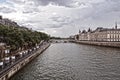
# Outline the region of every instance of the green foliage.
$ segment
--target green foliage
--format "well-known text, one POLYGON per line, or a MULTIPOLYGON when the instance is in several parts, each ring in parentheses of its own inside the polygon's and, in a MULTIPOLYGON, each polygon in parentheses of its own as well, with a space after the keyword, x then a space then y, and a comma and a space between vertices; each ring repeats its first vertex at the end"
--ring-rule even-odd
POLYGON ((3 42, 8 43, 6 44, 11 46, 11 50, 16 50, 20 48, 22 49, 29 48, 33 47, 34 46, 38 43, 40 43, 41 40, 48 40, 49 38, 49 36, 47 34, 40 32, 30 30, 25 28, 15 27, 11 27, 0 25, 0 36, 3 42))

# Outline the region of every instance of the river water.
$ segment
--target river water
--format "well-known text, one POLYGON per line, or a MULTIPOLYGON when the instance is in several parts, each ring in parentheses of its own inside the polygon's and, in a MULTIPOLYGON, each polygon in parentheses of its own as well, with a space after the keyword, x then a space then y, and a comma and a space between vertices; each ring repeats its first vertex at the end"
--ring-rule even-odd
POLYGON ((57 43, 55 44, 51 44, 51 45, 48 49, 35 59, 27 65, 12 77, 10 80, 120 80, 120 49, 116 48, 102 47, 97 46, 83 45, 71 43, 57 43))

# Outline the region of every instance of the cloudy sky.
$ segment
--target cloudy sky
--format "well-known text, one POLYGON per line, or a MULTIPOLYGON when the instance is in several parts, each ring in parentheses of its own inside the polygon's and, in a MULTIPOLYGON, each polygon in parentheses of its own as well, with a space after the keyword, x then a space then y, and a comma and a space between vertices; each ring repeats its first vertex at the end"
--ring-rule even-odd
POLYGON ((53 36, 67 37, 68 36, 78 33, 79 29, 81 30, 86 29, 86 31, 89 27, 93 29, 94 29, 98 27, 114 27, 116 21, 118 22, 118 26, 119 26, 120 20, 120 0, 0 0, 0 15, 1 15, 5 18, 9 18, 19 23, 17 24, 23 25, 34 30, 45 32, 53 36))

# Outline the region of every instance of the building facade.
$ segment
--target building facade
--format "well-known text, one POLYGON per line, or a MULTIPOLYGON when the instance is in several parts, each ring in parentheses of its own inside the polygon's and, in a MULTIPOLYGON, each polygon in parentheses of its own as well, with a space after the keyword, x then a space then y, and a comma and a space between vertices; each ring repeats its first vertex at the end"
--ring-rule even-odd
POLYGON ((119 42, 120 40, 120 29, 117 28, 117 23, 115 27, 116 28, 107 28, 99 27, 95 30, 92 31, 91 29, 88 29, 88 31, 83 30, 82 32, 80 31, 79 30, 79 34, 75 35, 75 40, 84 41, 99 41, 103 42, 107 41, 112 42, 119 42))
POLYGON ((2 18, 2 16, 0 16, 0 24, 3 25, 10 27, 11 25, 11 27, 14 26, 15 27, 19 27, 19 25, 17 23, 6 18, 2 18))

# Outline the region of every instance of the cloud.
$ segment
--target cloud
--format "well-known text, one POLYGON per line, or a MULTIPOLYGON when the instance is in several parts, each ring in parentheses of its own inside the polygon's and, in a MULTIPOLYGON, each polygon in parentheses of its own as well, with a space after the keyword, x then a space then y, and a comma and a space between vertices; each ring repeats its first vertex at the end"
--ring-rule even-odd
POLYGON ((24 8, 23 13, 27 14, 30 13, 40 12, 38 8, 34 7, 31 7, 27 6, 25 7, 24 8))
POLYGON ((37 6, 38 5, 46 6, 50 4, 58 6, 62 6, 72 8, 81 7, 79 6, 86 4, 84 3, 79 1, 73 0, 34 0, 34 2, 37 6))
POLYGON ((51 4, 49 3, 62 6, 68 6, 68 4, 69 4, 73 1, 71 0, 35 0, 35 3, 41 5, 45 6, 51 4))
POLYGON ((81 30, 89 28, 89 27, 94 28, 99 27, 97 26, 108 27, 106 26, 111 27, 113 26, 115 21, 118 21, 119 24, 120 20, 120 0, 7 0, 4 2, 0 3, 0 14, 4 16, 5 18, 9 18, 16 21, 21 25, 24 25, 30 28, 33 28, 34 30, 43 31, 55 36, 57 35, 62 36, 69 36, 69 35, 77 33, 80 28, 81 30))
POLYGON ((84 1, 76 0, 8 0, 8 2, 15 4, 20 4, 21 5, 25 4, 29 2, 32 4, 35 4, 37 6, 46 6, 50 4, 58 6, 62 6, 66 7, 73 8, 79 7, 85 5, 84 1))
POLYGON ((92 4, 92 5, 91 9, 90 7, 88 13, 90 14, 85 15, 86 18, 90 18, 94 20, 98 20, 102 22, 105 20, 107 20, 111 19, 112 22, 114 19, 114 22, 116 17, 116 21, 118 19, 120 15, 119 16, 120 10, 119 6, 120 7, 119 3, 120 5, 120 1, 118 0, 105 0, 104 2, 92 4))
POLYGON ((23 4, 28 0, 8 0, 8 2, 16 4, 23 4))
POLYGON ((54 16, 50 18, 52 21, 59 23, 68 23, 72 22, 71 18, 70 17, 62 16, 54 16))
POLYGON ((72 21, 73 20, 69 17, 63 16, 52 16, 52 17, 48 19, 50 19, 54 22, 53 23, 50 28, 60 28, 66 26, 64 25, 69 25, 72 21))
POLYGON ((2 8, 0 5, 0 12, 3 13, 8 13, 17 12, 13 9, 8 7, 3 6, 2 8))

